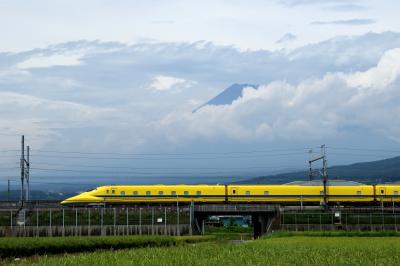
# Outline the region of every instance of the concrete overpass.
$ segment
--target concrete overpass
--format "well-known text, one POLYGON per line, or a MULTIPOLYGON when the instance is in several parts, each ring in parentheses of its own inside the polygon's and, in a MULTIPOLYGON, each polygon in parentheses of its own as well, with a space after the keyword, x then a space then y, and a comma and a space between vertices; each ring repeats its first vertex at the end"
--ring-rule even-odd
POLYGON ((278 205, 254 204, 205 204, 201 205, 192 205, 192 227, 194 231, 198 231, 200 233, 204 232, 204 222, 208 216, 219 215, 249 215, 252 217, 252 221, 254 229, 254 238, 257 238, 263 235, 269 233, 273 229, 280 227, 280 209, 278 205))

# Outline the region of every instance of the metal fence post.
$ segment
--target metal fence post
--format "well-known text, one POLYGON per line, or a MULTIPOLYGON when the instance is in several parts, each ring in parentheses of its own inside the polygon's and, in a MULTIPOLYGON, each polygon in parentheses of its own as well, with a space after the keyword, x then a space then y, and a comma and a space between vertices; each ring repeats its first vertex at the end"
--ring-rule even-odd
POLYGON ((139 233, 141 236, 142 232, 142 208, 139 208, 139 233))
POLYGON ((127 206, 126 209, 126 235, 129 235, 129 210, 127 206))
POLYGON ((88 235, 91 235, 90 228, 91 230, 91 211, 89 207, 88 212, 88 235))
POLYGON ((37 234, 38 234, 39 220, 39 212, 37 207, 36 210, 36 222, 37 234))
POLYGON ((114 230, 114 235, 116 235, 116 208, 115 207, 113 208, 114 218, 113 222, 114 230))
POLYGON ((129 210, 130 209, 126 208, 126 225, 129 226, 129 210))
POLYGON ((392 207, 393 215, 395 212, 395 207, 394 198, 392 198, 392 207))
POLYGON ((102 206, 101 209, 99 210, 101 210, 100 214, 101 218, 100 216, 101 222, 100 220, 101 224, 101 230, 103 227, 103 222, 104 224, 103 219, 104 213, 104 209, 102 206))
POLYGON ((322 216, 321 218, 322 214, 319 214, 320 230, 322 231, 322 216))
POLYGON ((165 206, 164 209, 164 234, 167 235, 167 210, 165 206))
POLYGON ((65 210, 66 209, 62 208, 62 229, 63 237, 65 234, 65 210))
POLYGON ((179 224, 179 217, 180 219, 179 214, 179 202, 177 198, 177 210, 176 208, 177 214, 177 221, 176 225, 177 227, 177 235, 180 235, 179 224))
POLYGON ((13 227, 13 211, 11 208, 10 213, 10 226, 12 230, 13 227))
POLYGON ((76 229, 75 234, 77 234, 78 220, 78 210, 79 209, 75 208, 75 231, 76 229))
POLYGON ((373 231, 372 224, 372 214, 370 211, 370 230, 373 231))
POLYGON ((303 209, 303 196, 300 196, 300 205, 301 203, 300 207, 300 211, 304 210, 303 209))
POLYGON ((154 233, 154 207, 152 207, 152 236, 154 233))
POLYGON ((189 235, 192 235, 192 209, 193 201, 192 201, 190 206, 189 207, 189 235))

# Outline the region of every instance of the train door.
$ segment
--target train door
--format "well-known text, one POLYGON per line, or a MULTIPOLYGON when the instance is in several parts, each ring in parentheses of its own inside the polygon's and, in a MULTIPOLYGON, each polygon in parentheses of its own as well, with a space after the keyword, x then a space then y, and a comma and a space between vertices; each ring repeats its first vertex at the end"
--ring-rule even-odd
POLYGON ((229 191, 230 193, 229 194, 231 197, 230 201, 237 201, 237 197, 239 193, 238 188, 236 187, 230 187, 230 191, 229 191))
POLYGON ((382 205, 385 200, 386 192, 386 188, 384 187, 379 187, 377 192, 378 192, 377 194, 379 195, 379 199, 382 203, 382 205))

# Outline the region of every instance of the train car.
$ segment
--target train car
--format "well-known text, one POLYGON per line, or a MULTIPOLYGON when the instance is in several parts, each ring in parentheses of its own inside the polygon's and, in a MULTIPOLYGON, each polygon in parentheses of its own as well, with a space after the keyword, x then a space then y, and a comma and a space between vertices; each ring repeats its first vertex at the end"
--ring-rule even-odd
POLYGON ((400 184, 378 184, 376 185, 375 186, 375 192, 376 200, 380 202, 387 202, 400 203, 400 194, 399 196, 400 188, 400 184))
POLYGON ((318 186, 310 186, 288 185, 228 185, 228 201, 231 202, 243 203, 260 202, 278 202, 282 203, 287 202, 320 202, 320 192, 321 188, 318 186))
MULTIPOLYGON (((324 202, 324 188, 321 181, 297 181, 282 185, 246 185, 228 186, 228 202, 260 202, 291 203, 295 202, 314 203, 320 203, 324 202)), ((374 202, 374 190, 373 186, 355 182, 334 180, 327 183, 327 202, 333 203, 360 202, 374 202)))
POLYGON ((61 202, 63 204, 83 205, 89 203, 121 204, 136 203, 157 203, 182 202, 189 202, 193 201, 198 202, 205 202, 214 203, 225 202, 226 198, 226 185, 139 185, 135 186, 129 185, 125 186, 105 186, 99 187, 91 191, 85 192, 73 197, 67 199, 61 202))

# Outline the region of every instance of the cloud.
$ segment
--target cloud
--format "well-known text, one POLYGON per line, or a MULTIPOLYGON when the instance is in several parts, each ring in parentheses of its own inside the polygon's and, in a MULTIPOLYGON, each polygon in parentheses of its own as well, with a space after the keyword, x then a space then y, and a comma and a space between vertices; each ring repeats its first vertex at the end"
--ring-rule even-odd
POLYGON ((58 54, 60 55, 43 56, 37 55, 39 56, 32 57, 18 64, 17 67, 21 69, 38 68, 46 68, 56 66, 71 66, 78 65, 81 63, 80 58, 82 56, 76 55, 72 55, 58 54))
POLYGON ((394 122, 400 114, 400 108, 395 100, 400 96, 400 48, 388 51, 383 55, 376 66, 361 72, 347 73, 339 72, 326 74, 321 78, 317 78, 305 80, 295 85, 284 81, 276 81, 260 86, 256 89, 248 87, 243 92, 242 96, 230 105, 218 106, 206 106, 194 113, 171 113, 159 121, 158 125, 162 130, 167 131, 171 139, 175 133, 175 139, 190 138, 212 138, 223 136, 238 140, 254 140, 258 139, 281 140, 301 140, 314 139, 320 136, 329 137, 337 137, 343 133, 343 128, 350 127, 362 128, 366 131, 375 132, 400 143, 400 127, 394 122))
POLYGON ((154 20, 150 22, 153 24, 174 24, 177 22, 174 20, 154 20))
MULTIPOLYGON (((103 123, 115 114, 115 109, 110 107, 105 108, 101 108, 65 101, 51 100, 18 93, 0 91, 0 130, 7 132, 11 135, 20 135, 25 134, 34 139, 33 143, 38 149, 50 142, 56 137, 60 136, 60 130, 67 128, 87 127, 88 123, 92 124, 103 123), (12 113, 8 112, 12 109, 12 113)), ((0 142, 0 146, 7 145, 8 140, 4 139, 0 142)))
MULTIPOLYGON (((339 37, 288 51, 240 50, 230 46, 220 46, 205 41, 192 43, 142 42, 131 44, 78 41, 20 53, 0 54, 0 126, 7 126, 3 131, 12 134, 33 134, 41 139, 40 147, 50 146, 63 150, 79 149, 112 151, 117 152, 152 151, 184 148, 188 150, 202 149, 211 143, 215 149, 232 149, 238 143, 245 145, 269 145, 291 141, 296 142, 300 145, 326 137, 346 136, 354 133, 349 128, 357 127, 365 134, 377 134, 372 139, 378 144, 384 139, 398 139, 395 119, 398 76, 398 57, 396 48, 400 47, 400 33, 386 32, 380 34, 371 33, 359 36, 339 37), (266 84, 254 89, 248 88, 243 91, 242 97, 225 106, 207 106, 193 114, 194 105, 206 102, 234 83, 266 84), (17 68, 20 63, 32 58, 53 56, 60 54, 79 54, 79 64, 54 67, 17 68)), ((0 147, 7 145, 8 139, 0 143, 0 147)))
POLYGON ((175 88, 180 87, 184 85, 188 85, 188 81, 184 79, 168 76, 164 76, 160 75, 155 77, 154 76, 152 83, 150 84, 150 88, 157 91, 169 91, 175 88))
POLYGON ((352 26, 361 25, 367 25, 375 23, 375 20, 371 19, 363 19, 358 18, 354 19, 344 20, 324 21, 315 21, 310 24, 315 25, 348 25, 352 26))
POLYGON ((285 33, 280 39, 275 42, 279 44, 281 43, 284 43, 296 40, 297 38, 297 36, 289 32, 287 33, 285 33))
POLYGON ((362 2, 358 0, 347 1, 349 0, 278 0, 279 3, 287 7, 311 6, 318 6, 323 7, 326 9, 334 10, 347 11, 362 10, 366 9, 366 7, 360 3, 362 2))

